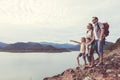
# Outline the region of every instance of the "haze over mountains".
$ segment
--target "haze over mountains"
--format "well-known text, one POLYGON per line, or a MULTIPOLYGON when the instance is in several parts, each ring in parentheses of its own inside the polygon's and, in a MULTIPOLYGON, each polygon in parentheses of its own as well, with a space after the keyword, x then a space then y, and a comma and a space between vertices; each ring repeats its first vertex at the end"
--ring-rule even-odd
MULTIPOLYGON (((5 51, 10 52, 62 52, 75 51, 79 51, 80 47, 81 46, 77 44, 73 44, 65 43, 64 44, 49 42, 38 42, 40 43, 32 42, 26 42, 28 43, 23 42, 19 42, 11 44, 7 44, 7 43, 0 42, 0 51, 7 52, 5 51)), ((110 48, 107 46, 109 46, 114 43, 109 42, 106 42, 106 44, 105 49, 110 48)))
POLYGON ((67 52, 73 50, 79 50, 80 46, 79 45, 69 44, 65 43, 67 44, 60 44, 56 43, 44 42, 37 43, 33 42, 26 42, 28 43, 23 42, 19 42, 11 44, 4 43, 0 42, 0 51, 15 52, 67 52))

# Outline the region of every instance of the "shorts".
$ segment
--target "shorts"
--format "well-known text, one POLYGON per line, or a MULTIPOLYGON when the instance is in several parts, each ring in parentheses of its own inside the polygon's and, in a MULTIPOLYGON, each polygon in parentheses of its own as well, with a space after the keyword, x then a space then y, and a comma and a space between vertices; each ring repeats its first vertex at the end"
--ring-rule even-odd
POLYGON ((94 50, 95 48, 95 39, 91 44, 91 50, 94 50))
POLYGON ((97 51, 100 55, 103 54, 103 47, 104 45, 103 40, 101 43, 99 40, 95 40, 95 46, 97 49, 97 51))
POLYGON ((81 53, 77 56, 80 57, 82 56, 84 60, 86 56, 85 57, 85 53, 81 53))

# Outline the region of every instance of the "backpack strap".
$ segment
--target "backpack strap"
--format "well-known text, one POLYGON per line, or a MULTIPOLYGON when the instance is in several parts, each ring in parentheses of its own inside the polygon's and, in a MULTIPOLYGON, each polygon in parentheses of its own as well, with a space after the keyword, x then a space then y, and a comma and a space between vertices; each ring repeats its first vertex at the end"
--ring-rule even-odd
POLYGON ((98 22, 97 25, 97 33, 100 29, 99 23, 98 22))

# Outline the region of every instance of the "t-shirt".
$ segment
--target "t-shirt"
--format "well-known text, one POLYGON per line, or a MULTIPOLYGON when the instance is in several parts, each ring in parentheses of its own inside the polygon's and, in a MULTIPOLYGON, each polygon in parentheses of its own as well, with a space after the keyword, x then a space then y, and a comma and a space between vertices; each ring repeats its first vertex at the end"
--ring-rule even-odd
POLYGON ((88 54, 89 48, 90 50, 92 46, 91 45, 91 44, 86 43, 86 54, 88 54))
POLYGON ((91 38, 92 40, 92 36, 93 32, 94 31, 90 30, 86 33, 86 38, 91 38))
POLYGON ((85 43, 81 43, 80 52, 81 53, 85 53, 86 49, 85 43))
POLYGON ((100 32, 99 28, 101 29, 105 28, 103 27, 105 26, 101 23, 99 22, 92 27, 94 27, 94 31, 93 31, 95 38, 95 40, 98 40, 100 37, 101 30, 100 32), (99 27, 97 26, 99 25, 99 27))

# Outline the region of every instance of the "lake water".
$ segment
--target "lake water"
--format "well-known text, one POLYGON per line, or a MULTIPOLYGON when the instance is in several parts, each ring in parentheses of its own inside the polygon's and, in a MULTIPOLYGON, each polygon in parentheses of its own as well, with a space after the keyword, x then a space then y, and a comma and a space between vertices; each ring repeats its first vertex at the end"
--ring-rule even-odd
MULTIPOLYGON (((0 80, 43 80, 43 78, 55 75, 61 73, 65 70, 69 68, 73 68, 77 66, 76 58, 79 53, 79 52, 74 51, 76 52, 55 53, 10 53, 0 52, 0 80)), ((83 62, 82 57, 80 60, 81 60, 81 65, 83 62)))

